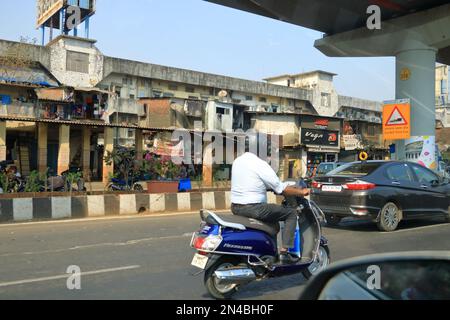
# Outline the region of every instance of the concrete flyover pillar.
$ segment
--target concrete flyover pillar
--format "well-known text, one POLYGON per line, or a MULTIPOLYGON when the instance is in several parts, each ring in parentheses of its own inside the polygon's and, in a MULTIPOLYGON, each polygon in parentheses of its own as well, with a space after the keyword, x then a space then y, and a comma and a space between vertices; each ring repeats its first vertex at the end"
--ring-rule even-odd
MULTIPOLYGON (((109 152, 113 152, 114 148, 114 128, 110 127, 105 127, 104 132, 104 157, 106 157, 108 153, 109 152)), ((106 186, 109 182, 110 178, 114 173, 114 165, 111 163, 112 164, 108 165, 103 158, 103 182, 106 186)))
POLYGON ((87 180, 90 176, 90 164, 91 142, 91 128, 89 127, 84 127, 82 133, 83 140, 82 141, 82 165, 83 177, 87 180))
POLYGON ((58 157, 57 174, 60 175, 65 171, 69 170, 70 160, 70 126, 66 125, 60 125, 59 130, 59 144, 58 157))
POLYGON ((0 121, 0 161, 5 161, 6 159, 6 121, 2 121, 4 120, 0 121))
POLYGON ((48 124, 46 123, 38 123, 37 128, 38 126, 38 169, 39 173, 44 173, 47 171, 48 167, 47 161, 48 157, 48 124))
POLYGON ((416 42, 411 41, 396 53, 396 99, 410 99, 411 103, 411 139, 396 142, 396 148, 397 160, 414 160, 407 157, 408 150, 417 154, 417 149, 423 144, 419 159, 413 159, 430 168, 436 169, 435 146, 436 125, 435 118, 435 72, 436 54, 437 50, 426 46, 416 42), (407 148, 407 145, 414 142, 419 142, 407 148), (407 149, 413 148, 415 151, 407 149))

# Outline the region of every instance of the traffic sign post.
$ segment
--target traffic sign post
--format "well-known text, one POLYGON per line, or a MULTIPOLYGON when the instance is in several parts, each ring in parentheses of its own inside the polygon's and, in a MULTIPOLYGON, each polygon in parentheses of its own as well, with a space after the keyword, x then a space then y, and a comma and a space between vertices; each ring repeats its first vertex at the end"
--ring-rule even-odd
POLYGON ((400 140, 409 139, 411 136, 411 108, 409 99, 404 99, 387 102, 385 102, 383 109, 383 140, 400 140))

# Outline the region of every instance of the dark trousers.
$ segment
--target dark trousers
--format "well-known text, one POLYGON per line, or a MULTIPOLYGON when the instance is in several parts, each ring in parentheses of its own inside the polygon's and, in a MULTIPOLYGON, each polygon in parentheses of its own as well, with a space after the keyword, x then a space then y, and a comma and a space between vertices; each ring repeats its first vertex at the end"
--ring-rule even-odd
POLYGON ((294 247, 295 234, 297 223, 297 210, 294 208, 285 207, 280 205, 260 203, 262 204, 238 205, 233 205, 231 207, 233 214, 262 221, 262 222, 273 223, 284 221, 285 223, 284 229, 282 233, 282 242, 283 248, 290 248, 294 247))

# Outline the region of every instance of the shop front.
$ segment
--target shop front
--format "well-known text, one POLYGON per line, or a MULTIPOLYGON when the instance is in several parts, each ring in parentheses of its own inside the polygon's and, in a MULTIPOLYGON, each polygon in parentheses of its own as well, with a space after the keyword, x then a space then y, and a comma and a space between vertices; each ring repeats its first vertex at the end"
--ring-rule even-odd
POLYGON ((305 170, 307 178, 308 177, 314 176, 319 165, 324 162, 336 162, 339 160, 340 144, 340 138, 341 134, 340 130, 341 126, 341 119, 315 116, 307 116, 303 115, 301 121, 301 143, 303 147, 303 153, 307 156, 305 157, 306 166, 305 170))

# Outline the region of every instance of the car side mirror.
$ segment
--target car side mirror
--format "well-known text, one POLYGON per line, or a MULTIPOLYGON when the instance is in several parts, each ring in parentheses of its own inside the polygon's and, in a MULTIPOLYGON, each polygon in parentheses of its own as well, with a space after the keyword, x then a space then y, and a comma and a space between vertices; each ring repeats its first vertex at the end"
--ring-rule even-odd
POLYGON ((443 184, 442 180, 441 179, 439 180, 434 180, 431 182, 431 186, 433 187, 437 187, 443 184))
POLYGON ((332 265, 311 279, 300 296, 299 300, 445 300, 450 299, 450 252, 432 252, 398 253, 379 255, 375 255, 343 261, 332 265))

